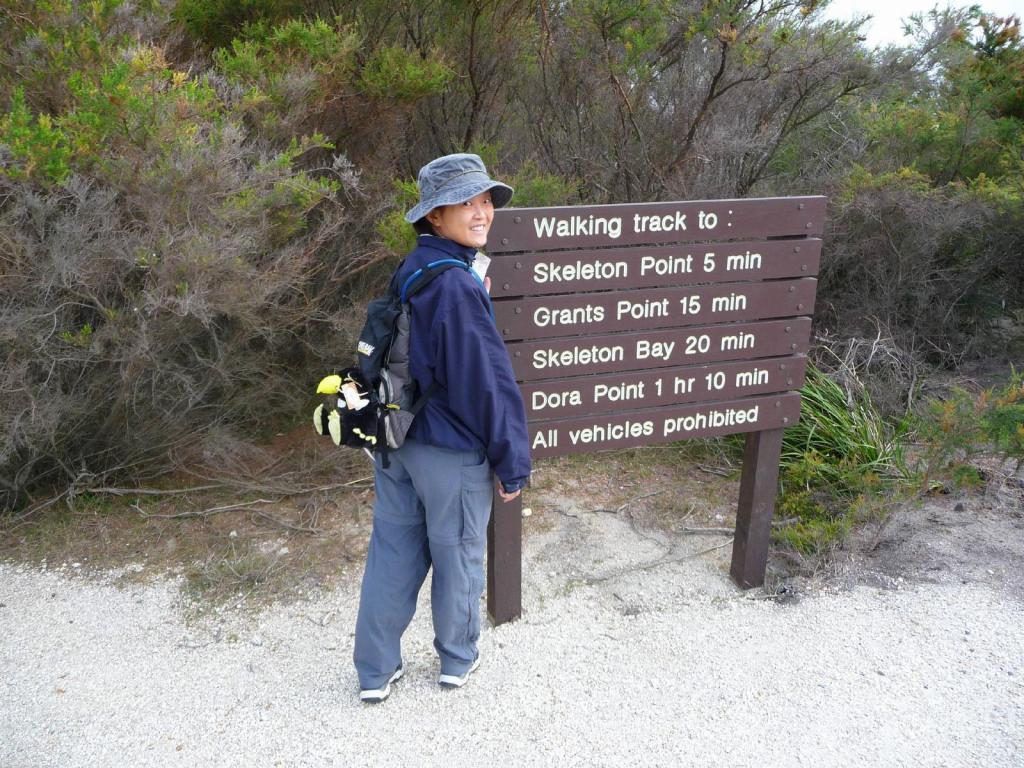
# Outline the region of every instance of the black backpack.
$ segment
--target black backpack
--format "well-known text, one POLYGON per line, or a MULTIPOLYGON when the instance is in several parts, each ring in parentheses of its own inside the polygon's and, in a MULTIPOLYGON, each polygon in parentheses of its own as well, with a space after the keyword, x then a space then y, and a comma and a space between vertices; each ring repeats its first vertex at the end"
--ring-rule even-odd
POLYGON ((381 453, 384 466, 389 466, 387 453, 402 446, 413 420, 436 389, 435 381, 422 394, 411 372, 409 359, 411 308, 410 299, 443 272, 453 268, 470 270, 470 266, 461 260, 446 258, 431 262, 414 272, 399 286, 398 281, 399 268, 392 277, 386 294, 370 302, 365 323, 357 345, 358 366, 338 371, 344 385, 354 385, 360 398, 357 408, 348 407, 345 397, 330 393, 315 413, 314 422, 320 434, 331 435, 336 443, 381 453))

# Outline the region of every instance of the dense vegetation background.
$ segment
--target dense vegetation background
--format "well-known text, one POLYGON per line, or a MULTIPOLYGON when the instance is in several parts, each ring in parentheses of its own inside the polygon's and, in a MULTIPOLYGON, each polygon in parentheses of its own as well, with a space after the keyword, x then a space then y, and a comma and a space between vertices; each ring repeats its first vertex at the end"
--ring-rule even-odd
POLYGON ((270 429, 303 420, 310 386, 333 361, 348 359, 363 301, 410 242, 401 214, 415 195, 415 169, 442 152, 475 151, 517 188, 517 205, 640 201, 826 193, 831 203, 816 325, 822 347, 879 379, 875 401, 894 411, 908 406, 923 370, 977 360, 1023 359, 1011 336, 1024 320, 1024 53, 1018 20, 985 16, 979 8, 932 13, 913 22, 913 47, 867 51, 855 25, 821 20, 822 3, 809 0, 420 0, 2 0, 0 15, 0 510, 16 509, 57 492, 71 495, 118 479, 142 481, 195 459, 209 461, 270 429))

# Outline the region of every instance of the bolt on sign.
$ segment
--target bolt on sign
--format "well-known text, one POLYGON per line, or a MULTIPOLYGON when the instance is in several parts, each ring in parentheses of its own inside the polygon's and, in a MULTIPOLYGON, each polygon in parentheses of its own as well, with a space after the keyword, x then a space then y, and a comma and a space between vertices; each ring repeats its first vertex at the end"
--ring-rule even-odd
MULTIPOLYGON (((497 210, 488 240, 489 276, 497 326, 504 338, 526 406, 533 457, 545 457, 738 433, 747 434, 730 575, 743 588, 763 584, 783 429, 798 420, 821 251, 826 198, 800 197, 510 209, 497 210)), ((521 614, 521 501, 495 504, 488 536, 488 609, 497 624, 521 614)))

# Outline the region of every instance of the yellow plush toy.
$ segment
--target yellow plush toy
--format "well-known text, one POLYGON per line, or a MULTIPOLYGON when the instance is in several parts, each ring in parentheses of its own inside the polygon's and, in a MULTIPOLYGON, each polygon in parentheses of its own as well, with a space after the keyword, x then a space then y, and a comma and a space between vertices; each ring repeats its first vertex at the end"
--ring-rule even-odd
POLYGON ((323 378, 318 385, 317 390, 317 394, 333 395, 337 395, 342 385, 342 379, 340 375, 334 374, 323 378))
POLYGON ((361 389, 365 389, 354 369, 348 369, 341 374, 334 374, 324 377, 317 386, 317 394, 323 396, 323 402, 316 406, 313 416, 314 427, 318 434, 331 437, 335 445, 347 444, 356 447, 372 447, 376 446, 377 417, 375 409, 367 408, 371 401, 361 389))

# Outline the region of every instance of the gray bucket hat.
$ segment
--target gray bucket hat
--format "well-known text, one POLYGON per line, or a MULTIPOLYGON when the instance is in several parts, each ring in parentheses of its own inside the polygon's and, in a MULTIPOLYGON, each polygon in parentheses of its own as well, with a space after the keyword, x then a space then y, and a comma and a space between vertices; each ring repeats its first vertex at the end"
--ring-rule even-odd
POLYGON ((480 157, 476 154, 458 153, 437 158, 421 168, 418 175, 418 187, 420 194, 420 202, 405 214, 405 220, 410 223, 417 223, 436 207, 464 202, 483 192, 490 190, 494 208, 501 208, 508 204, 513 194, 513 188, 490 178, 480 157))

